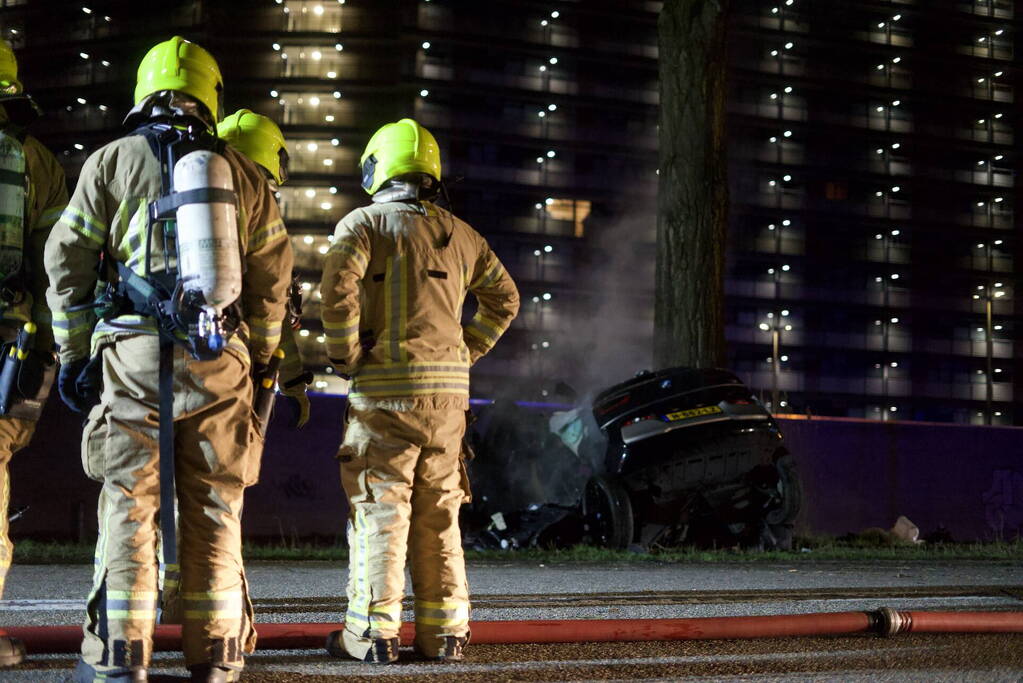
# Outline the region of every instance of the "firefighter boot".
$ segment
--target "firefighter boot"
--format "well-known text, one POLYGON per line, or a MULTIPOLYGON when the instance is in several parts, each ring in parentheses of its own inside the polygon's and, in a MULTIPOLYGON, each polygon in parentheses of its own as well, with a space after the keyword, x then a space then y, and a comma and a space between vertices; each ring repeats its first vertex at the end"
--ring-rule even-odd
POLYGON ((188 667, 190 674, 190 680, 194 683, 232 683, 241 679, 241 671, 237 670, 209 664, 200 664, 188 667))
MULTIPOLYGON (((376 638, 372 640, 371 644, 362 661, 373 664, 388 664, 396 662, 399 657, 400 638, 396 637, 390 638, 376 638)), ((327 638, 326 647, 329 654, 334 657, 352 657, 349 651, 344 645, 344 630, 338 630, 330 633, 327 638)))
POLYGON ((16 666, 24 660, 26 652, 24 645, 20 639, 12 637, 4 636, 0 638, 0 667, 11 667, 16 666))
POLYGON ((468 641, 468 637, 446 635, 442 637, 444 643, 437 650, 426 652, 421 649, 417 643, 414 647, 416 654, 425 659, 440 662, 455 662, 464 660, 464 648, 468 641))
POLYGON ((73 673, 72 679, 73 683, 95 683, 101 681, 115 681, 119 683, 147 683, 148 679, 147 669, 143 667, 133 667, 116 672, 106 672, 100 673, 85 661, 79 660, 73 673))

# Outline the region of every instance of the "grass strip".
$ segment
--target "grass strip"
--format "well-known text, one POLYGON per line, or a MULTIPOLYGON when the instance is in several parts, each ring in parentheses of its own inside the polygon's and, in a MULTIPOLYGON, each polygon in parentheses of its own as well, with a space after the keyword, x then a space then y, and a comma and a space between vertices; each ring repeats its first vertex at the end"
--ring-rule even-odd
MULTIPOLYGON (((995 543, 957 544, 865 546, 825 539, 801 539, 797 550, 788 552, 726 549, 708 550, 689 548, 656 549, 649 552, 620 551, 584 546, 556 550, 528 549, 512 551, 466 551, 466 560, 484 562, 534 564, 658 563, 712 564, 717 563, 809 563, 825 561, 872 562, 881 561, 900 561, 939 562, 965 560, 1004 563, 1017 563, 1023 560, 1023 541, 995 543)), ((48 542, 25 540, 16 545, 14 555, 15 564, 92 564, 94 549, 92 544, 48 542)), ((285 562, 322 561, 345 562, 349 556, 345 547, 307 544, 281 545, 245 545, 243 551, 246 561, 285 562)))

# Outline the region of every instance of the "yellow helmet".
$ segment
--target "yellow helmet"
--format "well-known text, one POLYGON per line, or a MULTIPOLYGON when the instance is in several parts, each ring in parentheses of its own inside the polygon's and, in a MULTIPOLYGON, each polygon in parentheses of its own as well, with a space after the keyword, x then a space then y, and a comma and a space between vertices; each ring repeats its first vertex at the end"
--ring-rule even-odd
POLYGON ((222 103, 223 81, 217 62, 204 48, 179 36, 175 36, 150 49, 139 65, 134 100, 136 105, 153 93, 165 90, 171 90, 186 93, 207 107, 215 123, 222 118, 222 103))
POLYGON ((22 92, 22 86, 17 77, 18 73, 18 67, 16 58, 13 50, 9 43, 4 40, 0 40, 0 94, 5 95, 13 95, 22 92))
POLYGON ((360 159, 360 168, 362 172, 362 186, 371 195, 377 192, 384 183, 391 178, 408 173, 418 172, 426 174, 439 181, 441 177, 441 165, 439 149, 434 136, 413 119, 405 118, 397 122, 384 125, 372 136, 360 159))
POLYGON ((217 126, 217 135, 269 172, 279 186, 284 184, 288 177, 288 153, 284 137, 280 129, 272 119, 246 109, 242 109, 223 119, 217 126))

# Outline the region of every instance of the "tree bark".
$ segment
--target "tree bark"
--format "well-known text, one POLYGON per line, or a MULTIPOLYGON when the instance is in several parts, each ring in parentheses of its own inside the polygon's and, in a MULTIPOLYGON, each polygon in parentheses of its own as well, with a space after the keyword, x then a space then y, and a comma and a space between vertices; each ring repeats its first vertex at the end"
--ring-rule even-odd
POLYGON ((730 0, 665 0, 658 22, 660 75, 659 176, 655 307, 654 358, 656 366, 721 367, 725 360, 723 281, 728 202, 725 118, 727 51, 727 22, 730 0))

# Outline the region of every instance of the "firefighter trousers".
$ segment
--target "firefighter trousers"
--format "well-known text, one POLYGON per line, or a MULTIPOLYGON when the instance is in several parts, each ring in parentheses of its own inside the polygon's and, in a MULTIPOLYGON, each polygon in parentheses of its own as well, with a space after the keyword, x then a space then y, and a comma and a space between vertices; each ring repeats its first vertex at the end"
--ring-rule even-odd
POLYGON ((160 491, 158 435, 159 339, 154 335, 124 337, 102 349, 103 387, 101 402, 91 411, 83 433, 83 465, 87 475, 102 482, 93 587, 88 603, 81 658, 100 675, 116 674, 150 663, 154 625, 160 604, 158 576, 164 569, 164 592, 178 591, 181 602, 183 652, 187 666, 206 663, 241 670, 244 652, 252 652, 256 641, 242 560, 240 518, 245 487, 256 482, 262 445, 251 408, 252 388, 247 357, 231 346, 216 360, 196 361, 181 347, 174 347, 173 400, 175 423, 175 469, 178 516, 178 566, 160 567, 158 555, 160 491))
POLYGON ((349 554, 348 601, 343 641, 348 654, 363 660, 374 639, 398 637, 405 586, 405 555, 410 559, 416 623, 416 647, 430 657, 442 652, 446 636, 469 637, 469 599, 458 519, 460 506, 469 500, 468 481, 461 455, 461 442, 465 427, 466 398, 455 396, 435 396, 395 401, 377 401, 350 406, 343 443, 338 452, 342 483, 349 502, 348 533, 349 554))
POLYGON ((9 465, 14 453, 26 446, 30 441, 35 429, 35 422, 23 419, 7 417, 0 417, 0 597, 3 596, 6 576, 12 560, 13 544, 9 536, 9 523, 10 483, 9 465))

